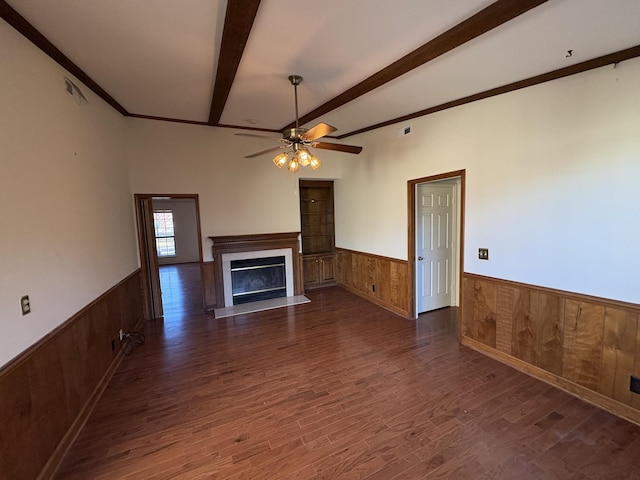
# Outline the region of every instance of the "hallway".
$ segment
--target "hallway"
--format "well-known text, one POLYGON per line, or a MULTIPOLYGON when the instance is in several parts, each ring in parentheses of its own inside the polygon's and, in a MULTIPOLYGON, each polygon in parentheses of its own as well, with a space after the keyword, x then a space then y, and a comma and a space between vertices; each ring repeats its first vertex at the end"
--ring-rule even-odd
POLYGON ((202 299, 201 276, 200 267, 199 263, 183 263, 185 264, 167 265, 163 265, 159 267, 164 317, 170 317, 198 313, 202 313, 204 309, 202 299))

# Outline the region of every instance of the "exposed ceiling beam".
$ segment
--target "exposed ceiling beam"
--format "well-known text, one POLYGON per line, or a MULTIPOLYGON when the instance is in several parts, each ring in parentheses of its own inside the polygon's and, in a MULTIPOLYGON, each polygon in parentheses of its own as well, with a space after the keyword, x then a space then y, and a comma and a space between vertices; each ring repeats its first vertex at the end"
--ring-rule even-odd
POLYGON ((73 75, 102 99, 123 115, 128 116, 129 114, 125 108, 121 105, 67 57, 13 8, 7 4, 5 0, 0 0, 0 17, 65 69, 73 75))
POLYGON ((173 118, 156 116, 141 114, 130 113, 128 116, 135 118, 162 121, 177 123, 208 126, 209 124, 203 121, 194 121, 190 120, 173 118))
POLYGON ((599 57, 563 68, 515 82, 472 95, 393 119, 356 130, 336 137, 342 139, 355 135, 394 124, 407 121, 444 110, 521 89, 558 79, 608 65, 615 64, 633 58, 640 57, 640 45, 599 57))
MULTIPOLYGON (((549 0, 499 0, 437 37, 428 42, 334 98, 300 118, 301 125, 312 121, 325 114, 330 112, 428 62, 462 45, 544 3, 549 0)), ((291 123, 281 130, 293 128, 296 123, 291 123)))
POLYGON ((234 80, 240 62, 261 0, 228 0, 218 63, 208 124, 217 125, 220 119, 234 80))

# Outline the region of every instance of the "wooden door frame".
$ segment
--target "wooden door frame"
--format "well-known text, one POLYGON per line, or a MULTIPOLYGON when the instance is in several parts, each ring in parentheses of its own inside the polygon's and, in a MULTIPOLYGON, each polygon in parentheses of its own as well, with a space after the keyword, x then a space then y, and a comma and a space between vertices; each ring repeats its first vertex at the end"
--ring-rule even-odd
POLYGON ((458 305, 462 305, 462 294, 461 281, 464 270, 464 232, 466 176, 466 170, 459 170, 411 180, 407 182, 408 214, 408 269, 409 273, 408 278, 408 296, 410 303, 409 308, 410 318, 417 319, 416 298, 416 277, 415 264, 416 208, 416 186, 419 184, 458 178, 460 179, 459 205, 460 217, 459 221, 458 238, 459 266, 457 291, 458 297, 458 305))
MULTIPOLYGON (((143 313, 145 320, 151 320, 153 308, 152 305, 152 286, 149 280, 148 263, 147 259, 150 253, 144 240, 145 237, 144 230, 142 210, 143 206, 143 200, 158 198, 167 199, 193 199, 195 203, 195 208, 200 271, 201 285, 201 291, 203 310, 206 310, 204 273, 204 266, 202 250, 202 241, 198 194, 159 194, 134 194, 134 201, 136 214, 137 232, 142 284, 143 313)), ((156 296, 161 292, 155 292, 156 296)))

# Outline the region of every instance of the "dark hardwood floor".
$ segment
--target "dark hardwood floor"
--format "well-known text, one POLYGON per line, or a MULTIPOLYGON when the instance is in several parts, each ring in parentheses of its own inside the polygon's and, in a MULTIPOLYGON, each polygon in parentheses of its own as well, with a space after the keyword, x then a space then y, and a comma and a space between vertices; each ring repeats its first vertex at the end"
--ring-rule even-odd
POLYGON ((202 299, 200 263, 183 263, 185 264, 165 265, 159 267, 160 280, 162 295, 163 310, 166 316, 171 317, 194 313, 202 312, 204 308, 202 299))
POLYGON ((218 320, 202 313, 172 313, 145 326, 146 343, 124 359, 56 476, 60 479, 422 479, 640 479, 640 428, 458 344, 455 330, 456 309, 446 309, 423 315, 416 322, 403 319, 337 287, 306 292, 312 303, 218 320))

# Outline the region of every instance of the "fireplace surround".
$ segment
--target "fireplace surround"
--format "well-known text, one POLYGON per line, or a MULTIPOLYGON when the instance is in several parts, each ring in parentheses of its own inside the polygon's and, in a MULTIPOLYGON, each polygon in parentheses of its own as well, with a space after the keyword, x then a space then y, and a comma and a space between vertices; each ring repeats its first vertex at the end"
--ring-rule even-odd
POLYGON ((263 264, 270 258, 282 258, 283 270, 283 279, 284 294, 275 296, 288 297, 294 296, 293 257, 291 248, 275 249, 222 253, 222 272, 224 299, 223 306, 227 307, 248 302, 243 300, 244 293, 254 293, 254 301, 276 297, 267 295, 260 298, 262 293, 268 293, 275 285, 268 285, 277 279, 278 275, 268 275, 265 279, 250 274, 252 286, 238 284, 238 279, 234 274, 234 264, 243 263, 249 261, 256 261, 258 265, 263 264), (249 292, 244 291, 245 287, 249 288, 249 292))
POLYGON ((299 232, 289 232, 285 233, 241 235, 209 237, 213 244, 212 249, 214 264, 214 284, 216 304, 216 309, 233 305, 232 285, 230 273, 232 260, 281 256, 287 257, 290 265, 288 275, 289 281, 287 285, 286 296, 302 295, 304 293, 302 281, 302 263, 300 258, 299 237, 299 232), (229 270, 225 276, 225 269, 229 270))

